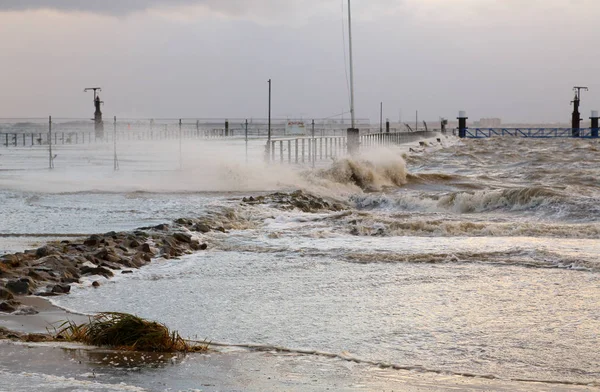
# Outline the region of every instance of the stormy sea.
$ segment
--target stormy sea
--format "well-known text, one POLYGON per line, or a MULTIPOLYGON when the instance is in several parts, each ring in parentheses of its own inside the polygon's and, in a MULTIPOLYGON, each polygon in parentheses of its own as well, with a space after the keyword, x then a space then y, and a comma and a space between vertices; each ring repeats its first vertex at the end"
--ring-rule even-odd
MULTIPOLYGON (((403 374, 462 379, 466 390, 474 379, 514 383, 504 390, 592 390, 600 387, 600 145, 596 140, 498 138, 464 141, 441 135, 420 145, 375 147, 356 157, 319 162, 314 168, 262 163, 262 143, 253 142, 250 151, 256 162, 247 164, 242 152, 229 159, 221 152, 230 147, 213 142, 204 153, 185 152, 184 170, 158 170, 176 162, 168 152, 155 159, 145 155, 146 147, 130 147, 131 161, 121 160, 121 173, 105 174, 110 167, 111 149, 84 156, 80 151, 59 151, 56 171, 28 170, 27 151, 3 151, 13 165, 0 171, 0 231, 5 237, 1 247, 6 252, 19 250, 29 240, 129 230, 191 217, 219 230, 190 233, 208 246, 208 250, 174 259, 159 258, 133 273, 112 278, 86 277, 69 294, 52 299, 57 306, 84 314, 106 311, 133 313, 166 324, 183 336, 220 345, 302 355, 293 368, 279 358, 281 390, 296 390, 285 374, 327 373, 326 357, 336 359, 347 372, 371 376, 330 390, 393 390, 393 380, 379 381, 374 373, 384 368, 401 378, 403 374), (101 280, 100 288, 91 288, 93 280, 101 280)), ((263 375, 230 363, 227 375, 199 385, 194 376, 204 364, 188 358, 156 367, 109 367, 96 370, 92 381, 68 366, 28 372, 0 360, 0 376, 7 390, 197 390, 245 390, 226 386, 223 380, 242 377, 249 390, 262 390, 254 382, 263 375)), ((317 375, 312 390, 320 390, 317 375)), ((241 140, 235 148, 243 152, 241 140)))

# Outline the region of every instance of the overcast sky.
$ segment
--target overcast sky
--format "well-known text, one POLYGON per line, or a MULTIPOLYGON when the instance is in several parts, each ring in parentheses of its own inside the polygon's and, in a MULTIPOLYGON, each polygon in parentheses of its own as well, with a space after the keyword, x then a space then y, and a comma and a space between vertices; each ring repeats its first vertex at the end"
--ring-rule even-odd
MULTIPOLYGON (((104 116, 171 118, 222 118, 267 117, 267 79, 273 78, 273 116, 281 117, 323 118, 348 110, 349 103, 344 61, 343 0, 0 0, 0 117, 90 117, 93 113, 91 93, 83 94, 83 87, 103 86, 104 116)), ((573 85, 590 86, 590 92, 583 94, 583 117, 587 120, 590 109, 600 109, 600 0, 352 0, 357 116, 379 120, 379 102, 384 101, 384 116, 397 122, 401 109, 403 120, 413 119, 417 109, 421 118, 434 120, 441 116, 455 118, 458 110, 467 110, 470 118, 500 117, 506 122, 569 122, 573 85)))

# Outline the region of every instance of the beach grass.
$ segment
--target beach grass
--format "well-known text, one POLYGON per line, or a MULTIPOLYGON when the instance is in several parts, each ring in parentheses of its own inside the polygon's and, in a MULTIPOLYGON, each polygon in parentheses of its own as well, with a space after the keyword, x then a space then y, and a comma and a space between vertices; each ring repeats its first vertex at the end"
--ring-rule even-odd
POLYGON ((113 312, 105 312, 91 317, 88 323, 82 324, 77 324, 70 321, 65 322, 56 329, 55 338, 97 346, 104 346, 122 350, 152 352, 203 352, 208 350, 208 344, 193 343, 182 338, 177 331, 170 331, 165 325, 155 322, 146 320, 130 314, 113 312))

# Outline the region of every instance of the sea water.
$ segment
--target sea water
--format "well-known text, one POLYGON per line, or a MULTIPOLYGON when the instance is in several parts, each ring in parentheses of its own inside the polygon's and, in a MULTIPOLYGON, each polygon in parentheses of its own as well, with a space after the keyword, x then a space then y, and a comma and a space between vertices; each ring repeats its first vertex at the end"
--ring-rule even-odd
POLYGON ((1 193, 4 203, 23 204, 22 215, 5 222, 3 232, 37 231, 25 217, 39 213, 42 218, 37 224, 47 233, 80 233, 128 229, 180 217, 222 217, 241 222, 228 232, 199 235, 209 246, 208 251, 172 260, 158 260, 128 276, 121 276, 92 291, 87 280, 55 303, 80 312, 125 311, 162 322, 188 337, 232 344, 254 344, 329 353, 342 353, 357 360, 426 372, 572 384, 597 384, 600 379, 600 260, 599 178, 600 160, 597 141, 502 139, 457 141, 444 138, 412 153, 396 147, 367 152, 361 157, 339 160, 314 170, 277 167, 269 181, 241 170, 252 170, 242 165, 219 172, 260 179, 225 193, 223 180, 212 193, 206 182, 196 190, 190 185, 171 192, 149 186, 107 193, 97 189, 58 193, 14 189, 1 193), (272 203, 245 204, 241 197, 297 189, 344 204, 346 210, 304 212, 272 203), (64 219, 63 226, 53 229, 53 210, 64 219))

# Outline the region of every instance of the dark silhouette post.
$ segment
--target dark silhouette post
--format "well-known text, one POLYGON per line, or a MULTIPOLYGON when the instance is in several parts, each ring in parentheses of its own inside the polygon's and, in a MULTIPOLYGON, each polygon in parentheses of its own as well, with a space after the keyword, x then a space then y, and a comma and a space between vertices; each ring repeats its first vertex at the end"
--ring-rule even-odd
POLYGON ((270 78, 268 81, 268 133, 267 137, 268 137, 266 146, 265 155, 266 161, 268 162, 270 161, 271 153, 271 103, 272 85, 272 81, 270 78))
POLYGON ((383 102, 381 102, 380 105, 380 133, 383 133, 383 102))
POLYGON ((248 121, 246 118, 245 123, 245 149, 246 163, 248 163, 248 121))
POLYGON ((581 99, 581 90, 588 91, 588 87, 582 87, 576 86, 574 88, 575 94, 575 98, 571 103, 573 104, 574 108, 572 116, 572 137, 580 137, 580 130, 581 116, 579 110, 581 99))
POLYGON ((598 138, 599 136, 599 113, 596 109, 591 112, 591 118, 590 116, 591 124, 591 137, 594 138, 598 138))
MULTIPOLYGON (((52 150, 52 118, 53 117, 49 116, 49 133, 48 137, 49 151, 49 169, 53 169, 54 167, 54 158, 52 150)), ((8 139, 7 141, 7 147, 8 145, 8 139)))
POLYGON ((97 92, 102 91, 100 87, 95 87, 93 88, 85 88, 84 91, 85 92, 92 90, 94 91, 94 96, 93 100, 95 109, 94 116, 94 120, 95 128, 94 126, 95 133, 95 137, 102 139, 104 135, 104 129, 101 108, 101 104, 104 104, 104 102, 100 100, 100 98, 97 92))
POLYGON ((459 122, 458 126, 459 132, 459 138, 464 138, 466 137, 467 125, 467 121, 468 117, 467 116, 466 111, 460 111, 458 116, 457 118, 459 122))

